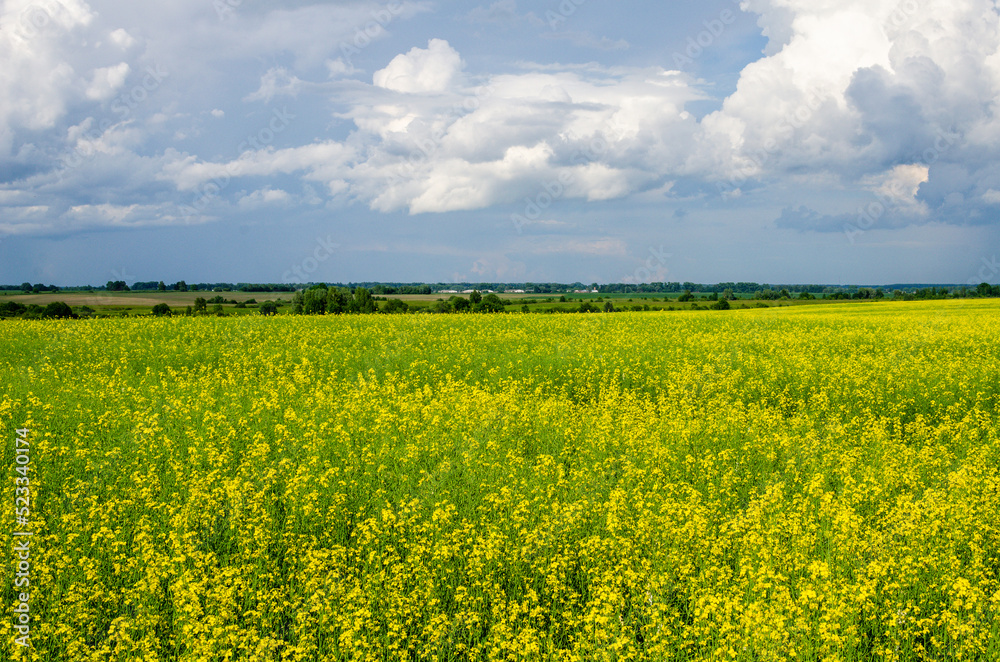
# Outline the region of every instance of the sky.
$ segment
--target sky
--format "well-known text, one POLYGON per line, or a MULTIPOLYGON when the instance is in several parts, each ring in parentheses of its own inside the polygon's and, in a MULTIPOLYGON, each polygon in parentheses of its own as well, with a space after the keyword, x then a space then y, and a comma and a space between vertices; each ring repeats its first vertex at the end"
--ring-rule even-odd
POLYGON ((1000 278, 1000 14, 995 0, 716 0, 653 2, 633 0, 364 1, 156 0, 1 0, 0 22, 0 283, 102 284, 108 280, 214 282, 654 282, 661 281, 859 284, 999 282, 1000 278))

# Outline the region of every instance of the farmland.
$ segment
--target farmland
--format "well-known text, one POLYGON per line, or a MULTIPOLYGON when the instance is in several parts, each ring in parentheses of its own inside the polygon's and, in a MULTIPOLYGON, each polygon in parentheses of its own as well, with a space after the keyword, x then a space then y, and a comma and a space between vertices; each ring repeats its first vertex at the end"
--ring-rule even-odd
MULTIPOLYGON (((0 293, 0 319, 6 316, 3 307, 7 302, 24 306, 44 306, 58 302, 65 303, 79 317, 113 317, 150 316, 155 305, 162 304, 168 306, 172 315, 190 315, 199 297, 212 305, 212 314, 235 315, 260 314, 259 304, 268 301, 279 302, 278 314, 290 314, 293 308, 294 293, 278 293, 142 291, 138 292, 63 291, 54 293, 22 294, 0 293)), ((580 312, 581 305, 592 306, 594 311, 601 311, 609 302, 616 312, 641 310, 650 311, 698 310, 711 307, 717 301, 710 293, 702 293, 690 301, 678 301, 679 294, 648 294, 592 293, 559 295, 505 294, 500 297, 510 312, 551 313, 580 312)), ((439 303, 469 296, 436 293, 425 295, 397 295, 376 297, 380 311, 386 311, 387 299, 395 299, 405 303, 409 313, 423 313, 438 312, 439 303)), ((738 298, 731 304, 733 308, 776 307, 829 304, 831 301, 794 299, 762 300, 738 298)))
MULTIPOLYGON (((1 322, 0 327, 0 409, 4 560, 14 576, 15 429, 30 429, 32 509, 31 659, 40 660, 966 660, 1000 658, 1000 345, 1000 301, 948 300, 712 311, 565 315, 234 316, 1 322)), ((14 658, 14 588, 0 584, 0 651, 14 658)))

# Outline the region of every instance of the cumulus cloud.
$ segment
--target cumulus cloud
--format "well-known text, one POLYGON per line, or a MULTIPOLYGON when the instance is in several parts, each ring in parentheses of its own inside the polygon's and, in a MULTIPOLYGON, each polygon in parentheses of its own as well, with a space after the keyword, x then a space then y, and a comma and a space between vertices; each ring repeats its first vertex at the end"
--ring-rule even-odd
MULTIPOLYGON (((701 126, 700 149, 691 156, 690 169, 732 183, 731 190, 750 178, 763 181, 806 170, 833 173, 847 183, 870 189, 874 177, 905 177, 908 192, 914 176, 930 184, 949 162, 968 160, 970 154, 998 135, 994 117, 1000 74, 1000 21, 993 3, 986 0, 928 1, 888 0, 817 3, 806 0, 748 0, 743 6, 760 15, 760 24, 771 40, 767 56, 744 68, 735 93, 726 99, 721 110, 706 117, 701 126)), ((927 211, 911 198, 907 204, 918 215, 927 211)))
POLYGON ((929 210, 925 204, 917 198, 921 186, 929 180, 929 168, 921 164, 908 164, 897 166, 882 174, 868 177, 862 182, 874 193, 888 204, 904 214, 922 216, 926 216, 929 210))
POLYGON ((115 95, 122 86, 131 70, 128 63, 122 62, 115 66, 100 68, 94 71, 92 80, 86 91, 87 98, 98 101, 106 101, 115 95))
POLYGON ((444 92, 449 90, 461 71, 463 63, 459 54, 445 40, 433 39, 429 41, 427 49, 413 48, 408 53, 396 56, 387 67, 374 73, 375 86, 399 92, 410 93, 444 92))
MULTIPOLYGON (((0 52, 6 65, 0 76, 0 152, 16 155, 23 172, 53 171, 16 185, 38 197, 1 203, 27 226, 43 214, 81 217, 125 225, 116 215, 100 212, 87 177, 103 177, 115 167, 130 170, 117 188, 102 188, 126 221, 169 195, 195 195, 206 186, 226 182, 229 207, 301 202, 270 181, 227 182, 244 178, 296 177, 326 197, 384 212, 439 213, 509 205, 528 222, 553 217, 546 207, 560 200, 604 201, 631 196, 648 203, 710 195, 729 202, 755 195, 771 202, 779 227, 829 231, 854 213, 827 194, 828 205, 796 198, 801 190, 845 191, 847 197, 883 200, 892 207, 889 224, 991 222, 1000 192, 1000 20, 992 0, 744 0, 740 6, 756 15, 769 44, 761 57, 741 70, 735 90, 700 121, 688 108, 711 97, 711 83, 658 66, 508 62, 503 72, 475 69, 445 38, 399 47, 386 57, 372 49, 357 61, 356 30, 372 21, 372 8, 364 3, 304 4, 278 9, 242 6, 222 21, 199 22, 197 31, 174 30, 194 15, 195 2, 155 4, 165 27, 152 38, 91 9, 83 0, 64 0, 42 15, 30 0, 10 0, 0 8, 0 52), (268 129, 250 110, 280 97, 327 112, 318 122, 315 113, 266 145, 247 148, 243 137, 268 129), (145 112, 142 100, 164 92, 142 86, 143 72, 162 55, 176 91, 145 112), (224 144, 193 142, 212 118, 226 118, 224 144), (209 53, 250 64, 232 81, 207 57, 209 53), (89 168, 59 170, 66 152, 83 154, 89 168), (55 184, 81 188, 57 203, 45 196, 55 184), (362 81, 362 60, 380 58, 362 81), (140 96, 123 95, 131 83, 140 96)), ((481 29, 530 21, 513 0, 497 0, 465 15, 481 29)), ((548 35, 599 49, 625 49, 629 44, 579 31, 548 35)), ((391 15, 368 41, 384 38, 390 26, 430 6, 407 2, 405 12, 391 15)))
POLYGON ((78 0, 67 0, 61 3, 37 4, 29 0, 9 0, 0 7, 0 59, 4 64, 0 82, 0 141, 5 134, 7 139, 3 140, 8 150, 13 132, 20 128, 35 130, 50 128, 64 115, 68 101, 73 97, 80 81, 62 43, 90 24, 95 15, 87 4, 78 0))
POLYGON ((353 122, 357 130, 344 142, 329 141, 291 150, 258 150, 230 163, 206 163, 188 154, 170 165, 163 175, 185 191, 230 172, 262 175, 299 172, 305 179, 324 182, 330 195, 343 195, 383 212, 405 209, 414 214, 480 209, 544 195, 597 201, 624 197, 683 164, 697 122, 684 109, 685 103, 703 97, 684 74, 660 69, 607 69, 599 67, 534 67, 522 72, 494 76, 477 87, 462 86, 462 58, 446 41, 433 39, 426 49, 414 49, 375 74, 372 85, 353 84, 352 95, 360 100, 339 115, 353 122))
POLYGON ((124 51, 135 45, 136 41, 126 30, 120 28, 112 31, 109 36, 111 41, 124 51))
POLYGON ((239 207, 246 209, 251 209, 263 206, 288 202, 291 196, 285 191, 280 189, 272 189, 268 187, 263 189, 257 190, 240 198, 238 202, 239 207))

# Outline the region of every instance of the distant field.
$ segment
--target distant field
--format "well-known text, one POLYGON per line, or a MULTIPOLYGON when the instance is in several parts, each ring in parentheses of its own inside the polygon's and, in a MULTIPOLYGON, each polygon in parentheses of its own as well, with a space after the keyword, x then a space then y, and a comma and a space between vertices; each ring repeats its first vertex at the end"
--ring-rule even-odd
MULTIPOLYGON (((0 325, 0 418, 5 578, 14 576, 15 429, 29 429, 31 512, 31 660, 553 660, 919 661, 1000 660, 1000 301, 992 299, 858 305, 824 305, 688 314, 323 316, 4 321, 0 325)), ((0 659, 15 659, 13 589, 6 579, 0 586, 0 659)))
POLYGON ((63 301, 72 307, 85 306, 95 307, 122 306, 131 306, 152 307, 161 303, 173 306, 182 306, 193 305, 196 298, 210 299, 219 295, 227 300, 246 301, 252 298, 259 302, 270 300, 292 301, 293 293, 196 292, 166 292, 144 291, 142 292, 63 292, 39 294, 0 294, 0 302, 10 300, 25 304, 45 305, 52 302, 63 301))
MULTIPOLYGON (((99 313, 112 314, 126 312, 133 314, 149 314, 153 306, 164 303, 181 313, 199 297, 209 300, 217 296, 225 299, 245 302, 254 298, 258 303, 268 300, 281 301, 291 304, 294 293, 192 292, 71 292, 64 292, 26 295, 9 293, 0 295, 0 302, 10 300, 25 304, 45 305, 55 301, 62 301, 75 308, 87 306, 99 313)), ((609 301, 618 309, 627 309, 635 305, 648 305, 651 310, 688 310, 695 306, 704 308, 713 305, 711 301, 702 300, 702 293, 695 302, 680 303, 676 300, 679 294, 571 294, 567 295, 535 294, 504 294, 498 295, 503 299, 517 302, 530 301, 529 312, 538 313, 553 310, 569 312, 578 309, 583 301, 601 308, 609 301), (559 302, 564 295, 567 302, 559 302)), ((454 296, 468 298, 468 294, 433 293, 429 295, 378 295, 379 299, 401 299, 417 310, 454 296)), ((761 306, 795 306, 831 303, 858 303, 849 301, 831 302, 816 300, 757 301, 741 298, 731 304, 733 308, 761 306)), ((233 304, 223 304, 227 314, 250 314, 256 312, 254 308, 236 309, 233 304)), ((508 312, 521 312, 523 304, 517 303, 508 307, 508 312)), ((290 307, 280 309, 281 314, 289 313, 290 307)))

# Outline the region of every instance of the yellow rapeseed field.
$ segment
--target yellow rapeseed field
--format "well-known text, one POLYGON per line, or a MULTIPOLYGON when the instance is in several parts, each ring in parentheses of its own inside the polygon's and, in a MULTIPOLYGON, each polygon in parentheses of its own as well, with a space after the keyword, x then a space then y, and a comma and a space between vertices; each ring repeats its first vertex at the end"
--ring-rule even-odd
POLYGON ((574 315, 265 317, 0 322, 3 568, 0 658, 42 660, 880 660, 1000 660, 1000 305, 995 301, 945 301, 704 312, 574 315), (15 429, 31 430, 31 648, 15 645, 15 429))

